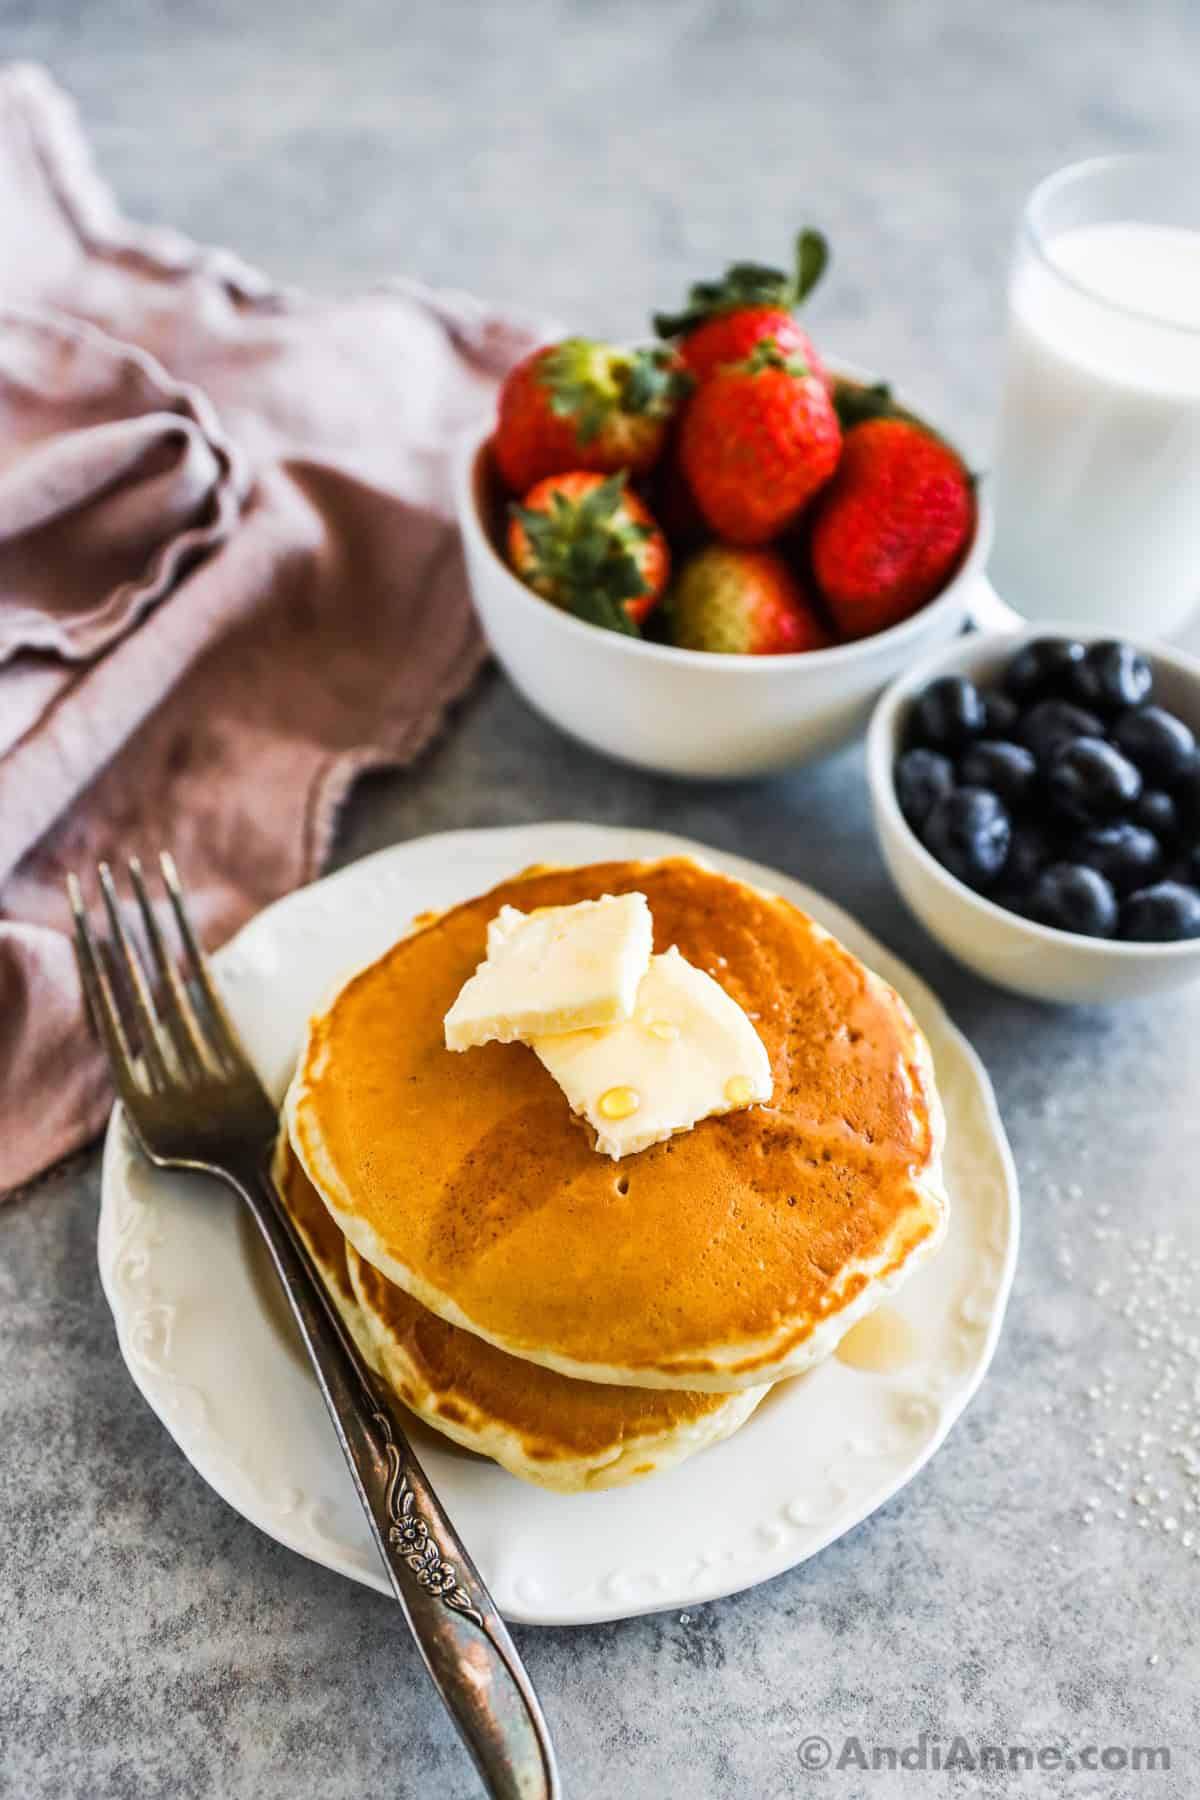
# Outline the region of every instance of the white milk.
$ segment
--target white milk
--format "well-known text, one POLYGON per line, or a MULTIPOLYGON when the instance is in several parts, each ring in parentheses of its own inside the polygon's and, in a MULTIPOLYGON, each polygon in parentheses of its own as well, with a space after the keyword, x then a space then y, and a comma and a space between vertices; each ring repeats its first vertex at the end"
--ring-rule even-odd
POLYGON ((1053 239, 1048 253, 1059 274, 1027 255, 1013 279, 1007 360, 995 464, 996 543, 990 570, 1001 596, 1030 617, 1076 617, 1107 627, 1154 635, 1176 630, 1200 602, 1200 232, 1141 223, 1107 223, 1070 229, 1053 239))

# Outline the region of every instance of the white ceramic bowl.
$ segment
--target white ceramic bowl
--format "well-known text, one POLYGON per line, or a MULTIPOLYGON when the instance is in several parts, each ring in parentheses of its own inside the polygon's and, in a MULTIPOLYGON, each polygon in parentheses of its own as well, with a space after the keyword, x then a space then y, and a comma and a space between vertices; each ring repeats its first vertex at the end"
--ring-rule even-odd
MULTIPOLYGON (((1067 623, 1023 627, 1018 633, 972 633, 921 662, 893 684, 878 702, 867 737, 867 770, 875 821, 886 863, 903 898, 928 931, 961 961, 998 985, 1030 997, 1053 1002, 1107 1002, 1147 995, 1200 977, 1200 939, 1161 944, 1132 943, 1084 937, 1037 924, 1003 908, 961 883, 925 849, 903 818, 894 792, 893 771, 909 706, 919 689, 940 674, 962 673, 983 684, 998 679, 1006 661, 1022 643, 1046 636, 1071 636, 1087 642, 1112 636, 1111 632, 1067 623)), ((1135 638, 1127 638, 1150 659, 1155 672, 1155 699, 1185 720, 1200 737, 1200 661, 1184 653, 1135 638)))
POLYGON ((975 539, 959 571, 943 592, 913 617, 873 637, 820 651, 757 657, 695 652, 638 640, 591 626, 548 604, 515 579, 494 546, 486 526, 491 500, 486 448, 490 428, 461 447, 456 467, 456 504, 475 605, 492 648, 512 682, 535 708, 566 732, 615 758, 662 773, 691 777, 739 778, 781 770, 827 752, 865 723, 873 700, 890 679, 929 649, 957 635, 965 619, 990 593, 981 575, 991 538, 991 509, 985 489, 980 488, 975 539))

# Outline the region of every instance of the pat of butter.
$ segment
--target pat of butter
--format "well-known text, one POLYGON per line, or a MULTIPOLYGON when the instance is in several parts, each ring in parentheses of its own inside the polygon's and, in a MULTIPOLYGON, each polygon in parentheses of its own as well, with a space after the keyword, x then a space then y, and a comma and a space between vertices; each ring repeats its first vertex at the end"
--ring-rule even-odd
POLYGON ((648 903, 640 892, 524 912, 506 905, 488 925, 487 956, 459 993, 444 1019, 446 1048, 461 1052, 491 1041, 506 1043, 612 1024, 632 1016, 639 985, 650 963, 653 932, 648 903))
POLYGON ((652 958, 639 988, 633 1017, 607 1028, 533 1039, 532 1048, 562 1089, 571 1108, 594 1128, 597 1149, 616 1160, 687 1130, 703 1118, 771 1099, 773 1084, 767 1052, 745 1011, 716 981, 673 949, 652 958))

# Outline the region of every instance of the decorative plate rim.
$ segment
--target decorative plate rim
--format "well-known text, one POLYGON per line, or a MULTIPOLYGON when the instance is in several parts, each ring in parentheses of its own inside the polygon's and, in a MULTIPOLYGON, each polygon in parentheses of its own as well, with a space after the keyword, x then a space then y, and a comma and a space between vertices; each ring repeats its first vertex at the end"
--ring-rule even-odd
MULTIPOLYGON (((978 1391, 996 1350, 1015 1273, 1019 1242, 1019 1193, 1017 1173, 990 1079, 978 1055, 927 984, 840 907, 793 877, 729 852, 654 829, 557 821, 534 824, 449 830, 391 845, 275 902, 249 921, 213 959, 219 980, 269 947, 281 918, 298 924, 306 910, 329 910, 329 900, 395 871, 399 881, 405 862, 428 856, 457 868, 467 846, 500 855, 510 842, 520 846, 502 866, 510 870, 538 860, 604 860, 606 856, 695 855, 742 879, 796 900, 902 991, 931 1041, 937 1065, 940 1049, 967 1076, 1001 1179, 1003 1205, 990 1235, 998 1266, 983 1308, 981 1339, 965 1378, 940 1408, 932 1428, 893 1475, 847 1511, 832 1509, 826 1529, 778 1510, 738 1528, 741 1542, 757 1528, 771 1537, 748 1553, 735 1550, 712 1555, 669 1588, 653 1573, 619 1569, 601 1570, 582 1585, 550 1596, 519 1580, 510 1589, 483 1569, 504 1617, 525 1624, 585 1624, 704 1604, 785 1573, 840 1538, 894 1497, 934 1455, 978 1391), (583 835, 591 847, 565 849, 560 840, 583 835)), ((135 1158, 154 1188, 165 1189, 174 1177, 146 1169, 116 1106, 104 1141, 97 1251, 101 1282, 114 1317, 121 1354, 139 1391, 203 1479, 236 1511, 290 1549, 387 1594, 391 1590, 376 1555, 336 1536, 287 1484, 273 1496, 239 1459, 237 1447, 205 1430, 203 1393, 190 1421, 176 1403, 189 1384, 148 1351, 146 1336, 156 1304, 134 1309, 120 1279, 122 1259, 131 1255, 141 1277, 155 1244, 136 1246, 119 1226, 120 1200, 128 1195, 126 1169, 135 1158)), ((661 1475, 635 1489, 651 1503, 661 1475)), ((464 898, 472 891, 470 857, 464 857, 464 898)), ((339 1456, 331 1432, 328 1451, 334 1464, 339 1456)), ((322 1406, 313 1382, 313 1406, 322 1406)))

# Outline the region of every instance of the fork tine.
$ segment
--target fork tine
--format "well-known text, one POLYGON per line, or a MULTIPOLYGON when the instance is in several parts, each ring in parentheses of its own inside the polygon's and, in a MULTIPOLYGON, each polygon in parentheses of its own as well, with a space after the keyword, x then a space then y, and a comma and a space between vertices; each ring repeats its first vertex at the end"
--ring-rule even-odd
POLYGON ((166 994, 163 1022, 182 1061, 194 1072, 218 1071, 220 1063, 208 1043, 189 994, 168 951, 156 916, 151 906, 144 881, 140 859, 135 856, 129 860, 129 873, 157 971, 166 994))
POLYGON ((80 884, 73 872, 67 876, 68 894, 74 922, 78 963, 89 1009, 107 1057, 114 1082, 123 1093, 137 1089, 135 1065, 108 974, 85 910, 80 884))
POLYGON ((171 1076, 164 1053, 159 1023, 139 956, 126 930, 110 868, 106 862, 100 862, 98 869, 100 885, 109 920, 116 968, 123 973, 139 1034, 139 1048, 153 1086, 161 1088, 170 1084, 171 1076))
POLYGON ((174 858, 168 851, 160 853, 160 865, 180 935, 194 975, 205 1001, 216 1044, 227 1060, 239 1067, 249 1062, 238 1034, 215 987, 206 957, 200 945, 189 914, 174 858))

